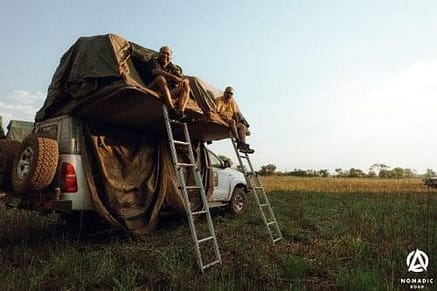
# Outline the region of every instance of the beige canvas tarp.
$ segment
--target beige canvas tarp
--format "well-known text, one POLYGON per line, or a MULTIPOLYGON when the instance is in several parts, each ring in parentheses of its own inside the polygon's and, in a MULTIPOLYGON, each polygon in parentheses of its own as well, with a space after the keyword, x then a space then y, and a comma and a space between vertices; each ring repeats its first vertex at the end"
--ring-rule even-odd
MULTIPOLYGON (((136 59, 141 58, 148 59, 157 53, 141 47, 115 35, 108 35, 80 38, 64 55, 49 87, 47 97, 43 106, 36 115, 36 121, 40 121, 63 114, 70 114, 82 120, 82 155, 92 199, 97 212, 113 224, 135 233, 143 234, 151 231, 155 227, 161 208, 169 208, 183 214, 185 210, 181 193, 176 185, 176 180, 162 114, 162 101, 157 93, 146 88, 136 70, 134 64, 136 59)), ((189 127, 198 166, 201 170, 205 189, 209 197, 212 193, 212 172, 209 166, 208 156, 202 141, 220 139, 229 137, 229 130, 224 122, 220 119, 215 111, 214 99, 220 92, 199 79, 190 77, 192 92, 186 113, 195 120, 189 127)), ((200 206, 200 198, 198 192, 189 192, 193 210, 200 206)), ((189 173, 183 172, 189 186, 195 183, 189 173)), ((187 155, 182 153, 179 160, 187 160, 187 155)), ((173 133, 180 138, 180 132, 173 133)))
MULTIPOLYGON (((156 133, 153 134, 96 122, 84 122, 84 128, 85 138, 83 142, 87 150, 83 153, 85 157, 86 167, 90 171, 88 178, 91 185, 92 200, 99 214, 115 225, 139 234, 149 233, 155 226, 162 208, 170 209, 181 214, 185 213, 183 198, 176 184, 176 178, 166 138, 156 133)), ((208 197, 212 196, 213 184, 212 172, 209 167, 208 157, 203 143, 197 143, 193 145, 197 165, 203 178, 203 183, 208 197)), ((188 192, 193 210, 201 207, 199 192, 188 192)), ((194 185, 194 179, 191 173, 184 171, 184 177, 187 185, 194 185)), ((188 162, 188 156, 179 150, 179 158, 181 162, 188 162)))

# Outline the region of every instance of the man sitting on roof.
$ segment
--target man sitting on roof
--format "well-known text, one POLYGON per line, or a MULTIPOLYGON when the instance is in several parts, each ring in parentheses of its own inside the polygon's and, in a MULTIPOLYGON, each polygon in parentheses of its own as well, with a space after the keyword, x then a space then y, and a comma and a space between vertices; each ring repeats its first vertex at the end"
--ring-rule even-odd
POLYGON ((224 96, 215 99, 217 111, 222 119, 227 122, 231 130, 232 134, 237 141, 237 147, 241 152, 250 154, 254 153, 254 150, 250 148, 246 142, 246 138, 247 128, 245 123, 241 121, 237 106, 235 102, 232 98, 234 91, 235 90, 229 86, 225 88, 224 96))
POLYGON ((144 63, 144 62, 137 68, 143 80, 147 87, 153 90, 157 90, 164 97, 164 102, 169 109, 170 117, 181 120, 185 120, 186 118, 184 111, 186 107, 190 93, 189 79, 182 77, 182 69, 180 66, 176 65, 171 62, 172 56, 172 52, 171 48, 167 46, 161 47, 157 58, 153 58, 144 63))

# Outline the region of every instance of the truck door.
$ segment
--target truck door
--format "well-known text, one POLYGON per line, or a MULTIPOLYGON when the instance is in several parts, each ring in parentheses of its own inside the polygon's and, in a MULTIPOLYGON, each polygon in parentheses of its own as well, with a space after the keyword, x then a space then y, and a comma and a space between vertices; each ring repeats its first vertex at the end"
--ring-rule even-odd
POLYGON ((225 170, 224 163, 212 152, 208 151, 211 164, 210 165, 213 171, 214 179, 214 188, 212 197, 211 201, 219 201, 226 200, 228 196, 230 185, 228 175, 225 170))

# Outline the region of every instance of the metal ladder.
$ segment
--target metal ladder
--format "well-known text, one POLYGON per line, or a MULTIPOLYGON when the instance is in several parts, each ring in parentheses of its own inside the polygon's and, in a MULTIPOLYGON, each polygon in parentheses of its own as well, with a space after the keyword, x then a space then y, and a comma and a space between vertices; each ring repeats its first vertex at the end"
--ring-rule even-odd
POLYGON ((256 202, 259 208, 261 215, 270 235, 273 243, 274 243, 283 239, 282 234, 279 228, 277 221, 270 203, 263 186, 258 175, 254 170, 248 154, 246 153, 240 153, 237 147, 237 141, 233 138, 231 138, 232 143, 235 151, 242 171, 243 171, 249 190, 254 194, 256 202), (247 171, 245 166, 242 160, 246 160, 249 167, 249 172, 247 171))
POLYGON ((193 151, 187 126, 187 124, 183 122, 171 119, 168 113, 167 107, 163 104, 163 111, 164 119, 169 141, 170 149, 179 189, 182 193, 184 198, 185 206, 191 233, 194 244, 197 257, 198 265, 202 272, 209 267, 221 262, 221 258, 208 204, 200 172, 196 165, 193 151), (202 215, 202 213, 206 215, 208 232, 207 236, 199 239, 198 230, 196 227, 194 217, 202 215), (202 202, 202 209, 198 211, 192 211, 189 197, 188 190, 197 190, 200 194, 202 202), (211 241, 213 244, 214 254, 212 262, 208 263, 204 263, 204 259, 201 252, 201 244, 204 244, 211 241), (176 146, 177 145, 181 146, 187 149, 190 162, 188 163, 183 163, 179 161, 176 146), (193 176, 196 184, 187 186, 184 176, 183 168, 191 168, 193 176), (185 140, 174 140, 174 129, 172 125, 180 127, 182 129, 185 140))

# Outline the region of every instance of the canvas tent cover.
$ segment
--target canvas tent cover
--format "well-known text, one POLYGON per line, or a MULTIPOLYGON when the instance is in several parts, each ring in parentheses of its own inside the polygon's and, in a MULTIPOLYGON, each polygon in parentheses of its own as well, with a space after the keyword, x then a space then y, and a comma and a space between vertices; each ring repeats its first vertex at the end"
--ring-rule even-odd
MULTIPOLYGON (((157 93, 147 88, 135 68, 135 62, 141 59, 147 60, 156 56, 156 52, 142 47, 113 34, 80 38, 63 56, 50 84, 47 97, 43 106, 36 115, 37 122, 65 114, 69 114, 81 120, 83 135, 81 142, 83 159, 94 205, 99 214, 115 225, 139 234, 150 232, 155 227, 161 208, 170 208, 184 214, 184 206, 182 195, 177 186, 162 115, 162 101, 157 93)), ((229 129, 215 111, 214 99, 220 95, 219 91, 196 77, 189 77, 192 91, 186 113, 195 120, 189 127, 198 166, 201 171, 208 198, 212 193, 212 173, 203 141, 220 139, 229 137, 229 129)), ((200 198, 198 193, 189 193, 193 209, 200 207, 200 198)), ((188 185, 193 178, 189 173, 184 172, 188 185)), ((187 159, 186 154, 179 159, 187 159)))
MULTIPOLYGON (((162 103, 158 94, 145 86, 135 67, 136 61, 149 59, 157 56, 156 52, 142 47, 113 34, 80 38, 63 56, 50 84, 47 97, 43 106, 36 115, 36 122, 52 117, 68 114, 90 118, 115 124, 139 129, 152 128, 160 129, 162 125, 162 103)), ((188 76, 192 92, 187 107, 186 114, 196 120, 190 127, 190 133, 198 140, 213 140, 227 138, 229 135, 227 126, 215 111, 214 99, 222 94, 221 92, 205 82, 197 78, 188 76)))

